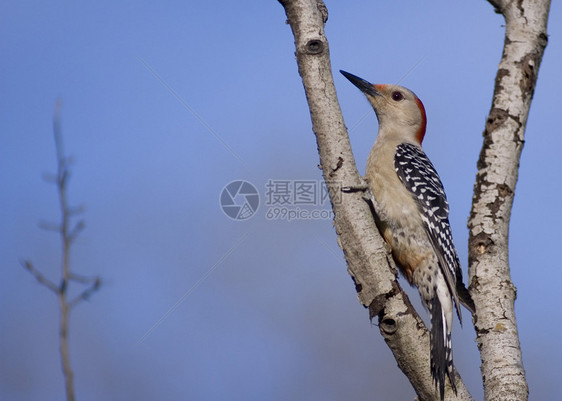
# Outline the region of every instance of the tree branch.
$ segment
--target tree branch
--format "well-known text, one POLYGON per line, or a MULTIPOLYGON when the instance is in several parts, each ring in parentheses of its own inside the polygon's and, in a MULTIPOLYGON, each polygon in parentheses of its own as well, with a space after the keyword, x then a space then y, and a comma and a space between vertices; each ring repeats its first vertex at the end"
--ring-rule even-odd
MULTIPOLYGON (((70 231, 67 236, 70 243, 74 242, 74 241, 82 230, 85 228, 85 222, 81 219, 70 231)), ((69 214, 71 214, 71 211, 68 211, 69 214)))
POLYGON ((492 105, 485 127, 483 145, 478 163, 471 214, 468 221, 469 233, 469 270, 470 288, 477 310, 477 316, 474 322, 482 361, 482 373, 486 400, 527 400, 528 389, 523 365, 514 309, 516 290, 510 278, 508 255, 508 237, 510 216, 517 178, 520 157, 524 142, 524 132, 541 61, 547 41, 546 26, 551 0, 523 0, 519 1, 489 0, 497 12, 505 16, 506 26, 505 43, 502 57, 497 73, 492 105))
POLYGON ((90 296, 100 288, 101 284, 101 279, 98 277, 93 277, 89 279, 91 280, 89 281, 93 281, 92 284, 79 295, 77 296, 72 300, 68 303, 70 309, 71 309, 76 306, 76 305, 82 301, 88 300, 90 296))
POLYGON ((62 246, 62 259, 60 285, 58 286, 43 276, 40 272, 35 269, 30 261, 26 261, 21 264, 42 284, 57 294, 60 312, 59 331, 59 339, 61 358, 61 363, 64 377, 67 401, 75 401, 73 373, 71 368, 68 338, 69 334, 69 324, 70 310, 80 302, 89 298, 101 285, 101 279, 97 277, 86 277, 72 273, 70 267, 70 251, 72 244, 84 227, 84 220, 79 220, 76 224, 71 225, 71 217, 84 211, 82 207, 72 208, 68 206, 67 193, 67 187, 70 174, 70 158, 65 157, 63 148, 59 114, 60 108, 60 101, 56 102, 54 117, 54 133, 57 162, 57 175, 48 174, 44 176, 46 180, 55 184, 57 188, 61 218, 61 224, 40 223, 40 226, 45 229, 56 232, 60 235, 62 246), (67 289, 70 281, 90 285, 81 294, 69 301, 67 289))
POLYGON ((70 249, 73 238, 69 234, 70 217, 66 191, 68 180, 70 175, 68 161, 69 159, 64 156, 64 152, 60 122, 60 111, 61 103, 59 99, 55 106, 54 123, 53 127, 57 160, 57 175, 56 184, 59 196, 59 201, 61 213, 61 228, 60 232, 62 245, 62 273, 61 284, 59 294, 60 319, 59 326, 59 336, 62 368, 64 377, 67 401, 75 401, 75 396, 73 374, 71 366, 68 339, 70 306, 67 299, 67 289, 70 278, 70 249))
POLYGON ((38 270, 34 268, 33 264, 29 261, 24 261, 23 263, 22 261, 22 266, 28 270, 37 280, 40 283, 55 293, 59 293, 59 288, 52 282, 44 276, 38 270))
MULTIPOLYGON (((334 225, 348 265, 348 270, 354 281, 360 302, 369 309, 370 317, 378 317, 380 331, 402 370, 410 380, 420 400, 433 400, 439 398, 430 373, 429 333, 399 285, 395 266, 376 228, 370 207, 358 192, 341 193, 340 186, 354 187, 362 185, 362 178, 358 173, 332 79, 328 42, 323 30, 327 17, 327 9, 321 0, 281 0, 295 38, 296 54, 299 72, 302 78, 311 116, 313 128, 317 141, 323 175, 329 189, 332 206, 335 214, 334 225)), ((460 377, 457 375, 458 398, 448 388, 445 400, 472 400, 460 377)))

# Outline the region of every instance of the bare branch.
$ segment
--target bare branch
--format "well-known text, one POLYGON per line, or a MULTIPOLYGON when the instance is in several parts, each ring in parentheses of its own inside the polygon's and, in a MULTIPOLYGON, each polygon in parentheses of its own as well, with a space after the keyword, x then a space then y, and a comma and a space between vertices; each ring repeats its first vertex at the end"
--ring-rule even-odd
POLYGON ((66 187, 67 185, 70 173, 68 167, 68 160, 65 156, 62 141, 62 135, 60 123, 60 113, 61 103, 60 99, 56 101, 54 116, 53 127, 57 160, 57 178, 56 183, 58 191, 61 214, 61 227, 60 231, 63 248, 62 263, 62 274, 59 298, 59 303, 61 316, 59 326, 59 336, 62 368, 65 381, 65 385, 67 401, 75 401, 73 373, 71 366, 68 340, 69 320, 70 306, 67 299, 67 290, 70 274, 70 248, 74 238, 69 232, 70 218, 66 187))
POLYGON ((76 306, 76 305, 82 301, 88 300, 91 295, 98 290, 101 286, 101 278, 99 277, 94 277, 92 279, 93 281, 92 285, 85 290, 83 292, 68 303, 69 308, 71 309, 76 306))
MULTIPOLYGON (((402 370, 410 380, 420 400, 433 400, 439 398, 430 374, 429 349, 429 333, 397 282, 397 271, 376 228, 370 208, 359 192, 337 193, 344 201, 336 201, 334 194, 340 191, 340 187, 360 187, 363 181, 357 170, 332 79, 328 43, 324 30, 324 24, 327 19, 327 9, 321 0, 281 0, 295 38, 296 53, 299 72, 302 78, 309 107, 314 131, 317 140, 322 170, 330 195, 335 216, 334 225, 348 265, 348 270, 354 281, 360 302, 369 309, 371 318, 378 317, 380 331, 402 370)), ((472 400, 461 379, 457 376, 458 397, 449 388, 444 397, 448 400, 472 400)))
POLYGON ((21 262, 22 266, 28 270, 37 280, 40 283, 55 293, 59 293, 59 288, 52 282, 44 276, 36 269, 34 267, 30 260, 29 262, 28 260, 21 262))
POLYGON ((468 223, 469 231, 469 268, 470 290, 477 309, 477 317, 474 322, 482 361, 482 372, 486 400, 528 400, 528 389, 522 359, 514 308, 516 290, 511 280, 508 257, 508 237, 511 209, 518 175, 519 161, 524 142, 524 132, 541 61, 547 41, 546 27, 551 0, 524 0, 520 1, 488 0, 497 12, 504 15, 506 22, 506 30, 504 47, 496 78, 493 102, 483 135, 484 141, 478 164, 471 214, 468 223))
POLYGON ((85 222, 82 220, 80 220, 73 228, 68 234, 68 240, 72 243, 83 229, 85 228, 85 222))
POLYGON ((87 299, 101 287, 101 279, 97 277, 87 277, 71 273, 70 266, 70 251, 71 245, 85 226, 84 220, 79 220, 74 226, 71 221, 72 217, 83 212, 84 207, 69 207, 67 197, 67 187, 69 180, 71 159, 65 156, 62 144, 62 137, 60 125, 60 101, 56 102, 54 117, 54 133, 57 162, 57 171, 55 175, 49 174, 44 175, 45 180, 55 183, 57 189, 61 214, 61 223, 57 224, 41 222, 40 227, 47 230, 57 232, 60 236, 62 244, 62 258, 60 287, 47 279, 27 260, 21 264, 35 276, 38 281, 57 294, 60 308, 59 337, 62 369, 64 377, 67 401, 75 401, 73 374, 71 367, 68 338, 69 334, 69 320, 70 310, 80 302, 87 299), (74 282, 89 285, 82 293, 70 301, 67 299, 69 282, 74 282))

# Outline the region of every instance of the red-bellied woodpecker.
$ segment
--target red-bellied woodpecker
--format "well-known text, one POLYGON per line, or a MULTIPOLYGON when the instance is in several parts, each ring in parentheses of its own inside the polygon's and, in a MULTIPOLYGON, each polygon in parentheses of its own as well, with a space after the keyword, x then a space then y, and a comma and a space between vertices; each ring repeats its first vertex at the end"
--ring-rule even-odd
POLYGON ((378 135, 367 161, 366 179, 373 196, 373 204, 376 215, 375 220, 381 234, 390 247, 395 261, 408 281, 418 288, 423 303, 431 314, 430 344, 431 374, 443 401, 446 374, 449 378, 452 389, 456 394, 455 375, 452 356, 451 335, 454 308, 462 324, 459 301, 474 313, 474 304, 462 281, 462 272, 453 240, 448 218, 449 208, 441 180, 432 164, 421 148, 426 129, 426 116, 423 104, 412 91, 396 85, 374 85, 354 75, 339 71, 364 93, 374 109, 379 123, 378 135))

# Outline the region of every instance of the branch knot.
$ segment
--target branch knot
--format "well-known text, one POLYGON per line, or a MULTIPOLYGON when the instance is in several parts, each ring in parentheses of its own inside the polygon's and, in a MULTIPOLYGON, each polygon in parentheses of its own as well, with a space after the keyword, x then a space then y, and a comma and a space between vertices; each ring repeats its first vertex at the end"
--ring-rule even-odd
POLYGON ((312 39, 307 42, 305 46, 305 52, 308 54, 313 55, 322 53, 324 50, 325 46, 322 40, 318 39, 312 39))

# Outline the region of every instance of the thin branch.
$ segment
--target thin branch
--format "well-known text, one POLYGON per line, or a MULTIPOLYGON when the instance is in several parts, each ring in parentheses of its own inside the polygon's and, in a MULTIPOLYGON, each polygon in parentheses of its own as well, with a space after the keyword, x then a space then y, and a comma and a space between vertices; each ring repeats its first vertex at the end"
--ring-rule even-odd
POLYGON ((70 165, 73 160, 64 155, 60 122, 60 101, 56 102, 53 126, 57 161, 57 174, 45 174, 44 179, 55 184, 57 188, 61 218, 61 224, 45 223, 40 223, 41 228, 59 233, 62 244, 62 259, 60 285, 58 287, 34 268, 31 262, 26 261, 21 264, 42 284, 57 294, 60 308, 59 337, 62 369, 64 377, 67 401, 75 401, 73 373, 70 362, 70 356, 68 339, 69 333, 69 320, 70 310, 79 303, 87 299, 101 287, 101 280, 98 276, 90 277, 78 275, 71 272, 70 267, 70 252, 71 246, 85 226, 84 220, 79 220, 74 226, 71 221, 73 216, 80 214, 85 209, 81 206, 77 207, 69 207, 67 197, 67 188, 70 176, 70 165), (69 301, 67 298, 68 294, 68 286, 70 282, 75 282, 89 286, 73 299, 69 301))
POLYGON ((70 243, 74 242, 74 241, 79 234, 85 227, 85 222, 81 219, 71 230, 68 234, 68 240, 70 243))
MULTIPOLYGON (((342 187, 358 187, 363 181, 357 170, 332 78, 328 44, 324 31, 324 24, 327 19, 327 9, 321 0, 281 0, 294 35, 298 68, 303 81, 319 152, 324 178, 328 187, 335 216, 334 225, 348 265, 348 270, 354 281, 360 302, 369 309, 370 317, 378 317, 380 331, 400 367, 412 384, 420 401, 439 399, 438 395, 431 377, 429 355, 429 333, 398 283, 396 268, 377 229, 370 209, 360 193, 345 193, 341 202, 335 200, 334 195, 342 187)), ((444 397, 448 400, 472 400, 461 378, 457 376, 458 397, 449 388, 444 397)))
POLYGON ((59 288, 52 282, 44 276, 36 269, 35 268, 31 262, 32 261, 24 261, 20 264, 25 268, 36 278, 38 282, 46 287, 55 293, 59 293, 59 288))
POLYGON ((482 372, 486 400, 528 400, 528 387, 525 376, 514 308, 516 289, 511 280, 508 256, 508 242, 509 224, 526 124, 542 58, 547 41, 546 27, 551 0, 523 0, 519 1, 489 0, 495 11, 505 17, 506 24, 505 43, 496 79, 492 105, 485 127, 483 145, 478 163, 471 214, 468 223, 469 231, 469 268, 470 290, 477 309, 477 316, 474 322, 482 363, 482 372))
POLYGON ((61 214, 61 228, 60 232, 62 244, 62 273, 59 302, 61 316, 59 325, 61 360, 65 383, 67 401, 75 401, 75 396, 73 374, 71 366, 68 340, 69 320, 70 306, 67 299, 67 290, 70 274, 70 249, 73 239, 69 232, 70 217, 66 189, 70 173, 68 169, 68 160, 64 155, 62 136, 60 121, 60 110, 61 104, 60 99, 56 102, 55 109, 53 127, 57 160, 57 179, 56 183, 58 191, 61 214))
POLYGON ((93 284, 79 295, 72 300, 68 303, 70 310, 80 302, 83 301, 90 299, 88 298, 101 287, 101 278, 97 277, 93 277, 93 284))

